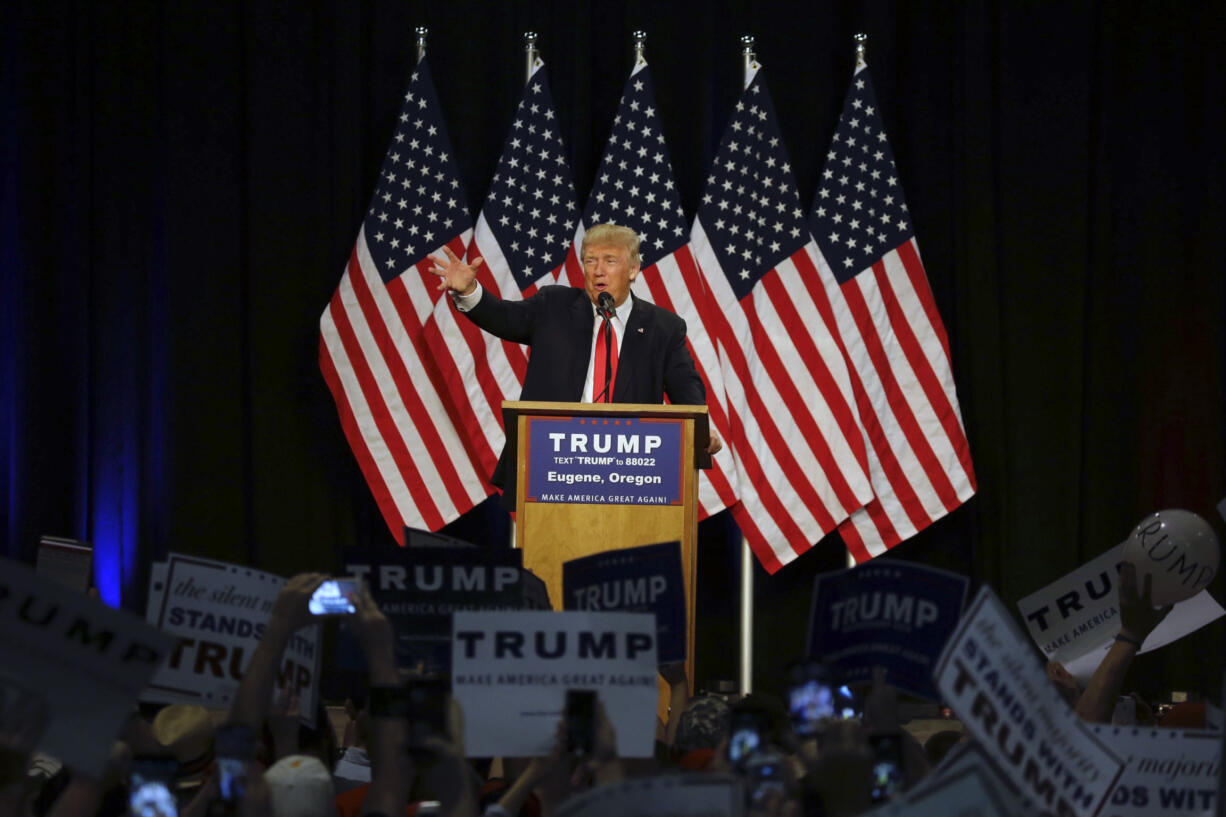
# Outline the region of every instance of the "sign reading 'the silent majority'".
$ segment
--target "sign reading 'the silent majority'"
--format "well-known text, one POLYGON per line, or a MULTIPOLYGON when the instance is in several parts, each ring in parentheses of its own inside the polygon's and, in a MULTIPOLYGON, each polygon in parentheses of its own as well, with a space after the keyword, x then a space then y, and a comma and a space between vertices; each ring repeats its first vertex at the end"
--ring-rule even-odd
POLYGON ((985 585, 963 617, 955 633, 950 638, 934 672, 937 687, 970 734, 986 748, 994 761, 1022 792, 1044 810, 1056 815, 1096 815, 1123 772, 1124 762, 1111 743, 1100 738, 1067 705, 1031 653, 1023 635, 995 594, 985 585))
MULTIPOLYGON (((230 706, 254 651, 262 639, 267 621, 286 579, 239 565, 171 552, 165 565, 152 568, 147 620, 167 634, 178 637, 178 643, 145 689, 142 700, 164 703, 187 703, 221 708, 230 706)), ((317 697, 320 660, 320 629, 313 624, 294 633, 287 644, 278 675, 278 684, 298 696, 304 721, 313 722, 317 697)))
POLYGON ((526 502, 643 505, 681 505, 682 465, 681 455, 683 420, 670 418, 592 417, 539 417, 529 416, 526 425, 529 460, 525 497, 526 502))

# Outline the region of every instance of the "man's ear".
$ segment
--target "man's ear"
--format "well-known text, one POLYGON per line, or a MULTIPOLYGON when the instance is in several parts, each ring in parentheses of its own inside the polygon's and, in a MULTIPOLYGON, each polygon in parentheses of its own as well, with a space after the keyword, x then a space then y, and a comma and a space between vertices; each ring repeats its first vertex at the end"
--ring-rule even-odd
POLYGON ((629 272, 628 278, 632 282, 636 279, 641 270, 641 265, 637 266, 629 272))

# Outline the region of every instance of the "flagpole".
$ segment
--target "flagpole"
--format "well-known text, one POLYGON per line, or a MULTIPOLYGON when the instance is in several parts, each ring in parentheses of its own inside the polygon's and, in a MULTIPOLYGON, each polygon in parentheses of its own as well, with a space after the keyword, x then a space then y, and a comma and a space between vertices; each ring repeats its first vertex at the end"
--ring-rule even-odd
MULTIPOLYGON (((525 84, 530 82, 536 63, 539 58, 538 39, 537 31, 525 31, 523 35, 525 80, 525 84)), ((517 548, 516 523, 515 515, 510 515, 509 538, 509 544, 512 549, 517 548)))
POLYGON ((416 39, 415 43, 416 47, 416 61, 419 62, 425 57, 427 44, 428 28, 423 26, 417 26, 415 30, 416 39))
POLYGON ((526 31, 523 36, 525 59, 525 84, 527 84, 531 79, 536 62, 539 57, 538 43, 538 34, 533 31, 526 31))
MULTIPOLYGON (((753 570, 753 555, 747 538, 743 536, 741 544, 740 580, 740 650, 739 689, 743 696, 753 692, 753 601, 754 597, 753 570)), ((743 66, 743 88, 749 85, 756 62, 755 41, 753 35, 745 35, 741 37, 743 66)))
POLYGON ((642 30, 637 30, 632 33, 634 53, 634 65, 637 66, 645 63, 645 50, 646 32, 642 30))
MULTIPOLYGON (((865 66, 867 35, 863 33, 856 33, 853 38, 855 45, 855 68, 857 70, 865 66)), ((857 563, 850 549, 845 544, 845 565, 849 568, 854 568, 857 563)))

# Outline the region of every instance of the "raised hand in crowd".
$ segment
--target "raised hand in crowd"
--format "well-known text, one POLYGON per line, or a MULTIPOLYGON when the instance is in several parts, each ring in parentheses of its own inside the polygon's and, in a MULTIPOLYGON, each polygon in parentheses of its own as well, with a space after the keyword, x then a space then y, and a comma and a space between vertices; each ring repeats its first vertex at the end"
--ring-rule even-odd
POLYGON ((1123 562, 1119 571, 1119 606, 1120 632, 1078 699, 1074 711, 1087 721, 1109 723, 1121 690, 1127 670, 1147 637, 1169 613, 1173 606, 1155 608, 1152 602, 1152 576, 1147 573, 1142 590, 1138 592, 1135 564, 1123 562))
POLYGON ((553 805, 564 799, 569 777, 569 757, 566 752, 567 739, 565 721, 559 720, 551 750, 548 755, 532 758, 520 774, 516 776, 497 802, 486 809, 482 817, 516 817, 535 790, 541 803, 553 805))
POLYGON ((292 577, 281 590, 265 628, 263 637, 253 653, 231 706, 229 721, 246 725, 257 733, 262 727, 267 714, 284 651, 294 632, 311 623, 311 615, 308 609, 308 604, 313 593, 326 578, 325 574, 307 573, 292 577))

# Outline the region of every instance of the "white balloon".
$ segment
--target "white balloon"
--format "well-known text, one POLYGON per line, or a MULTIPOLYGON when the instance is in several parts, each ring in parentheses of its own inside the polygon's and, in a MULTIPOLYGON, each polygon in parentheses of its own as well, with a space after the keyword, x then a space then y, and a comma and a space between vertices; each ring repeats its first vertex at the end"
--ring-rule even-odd
POLYGON ((1146 575, 1152 575, 1152 601, 1155 606, 1163 606, 1188 599, 1206 587, 1215 576, 1220 560, 1220 547, 1212 527, 1199 515, 1185 510, 1169 509, 1156 512, 1142 520, 1134 529, 1125 544, 1123 559, 1135 565, 1138 593, 1143 590, 1146 575))

